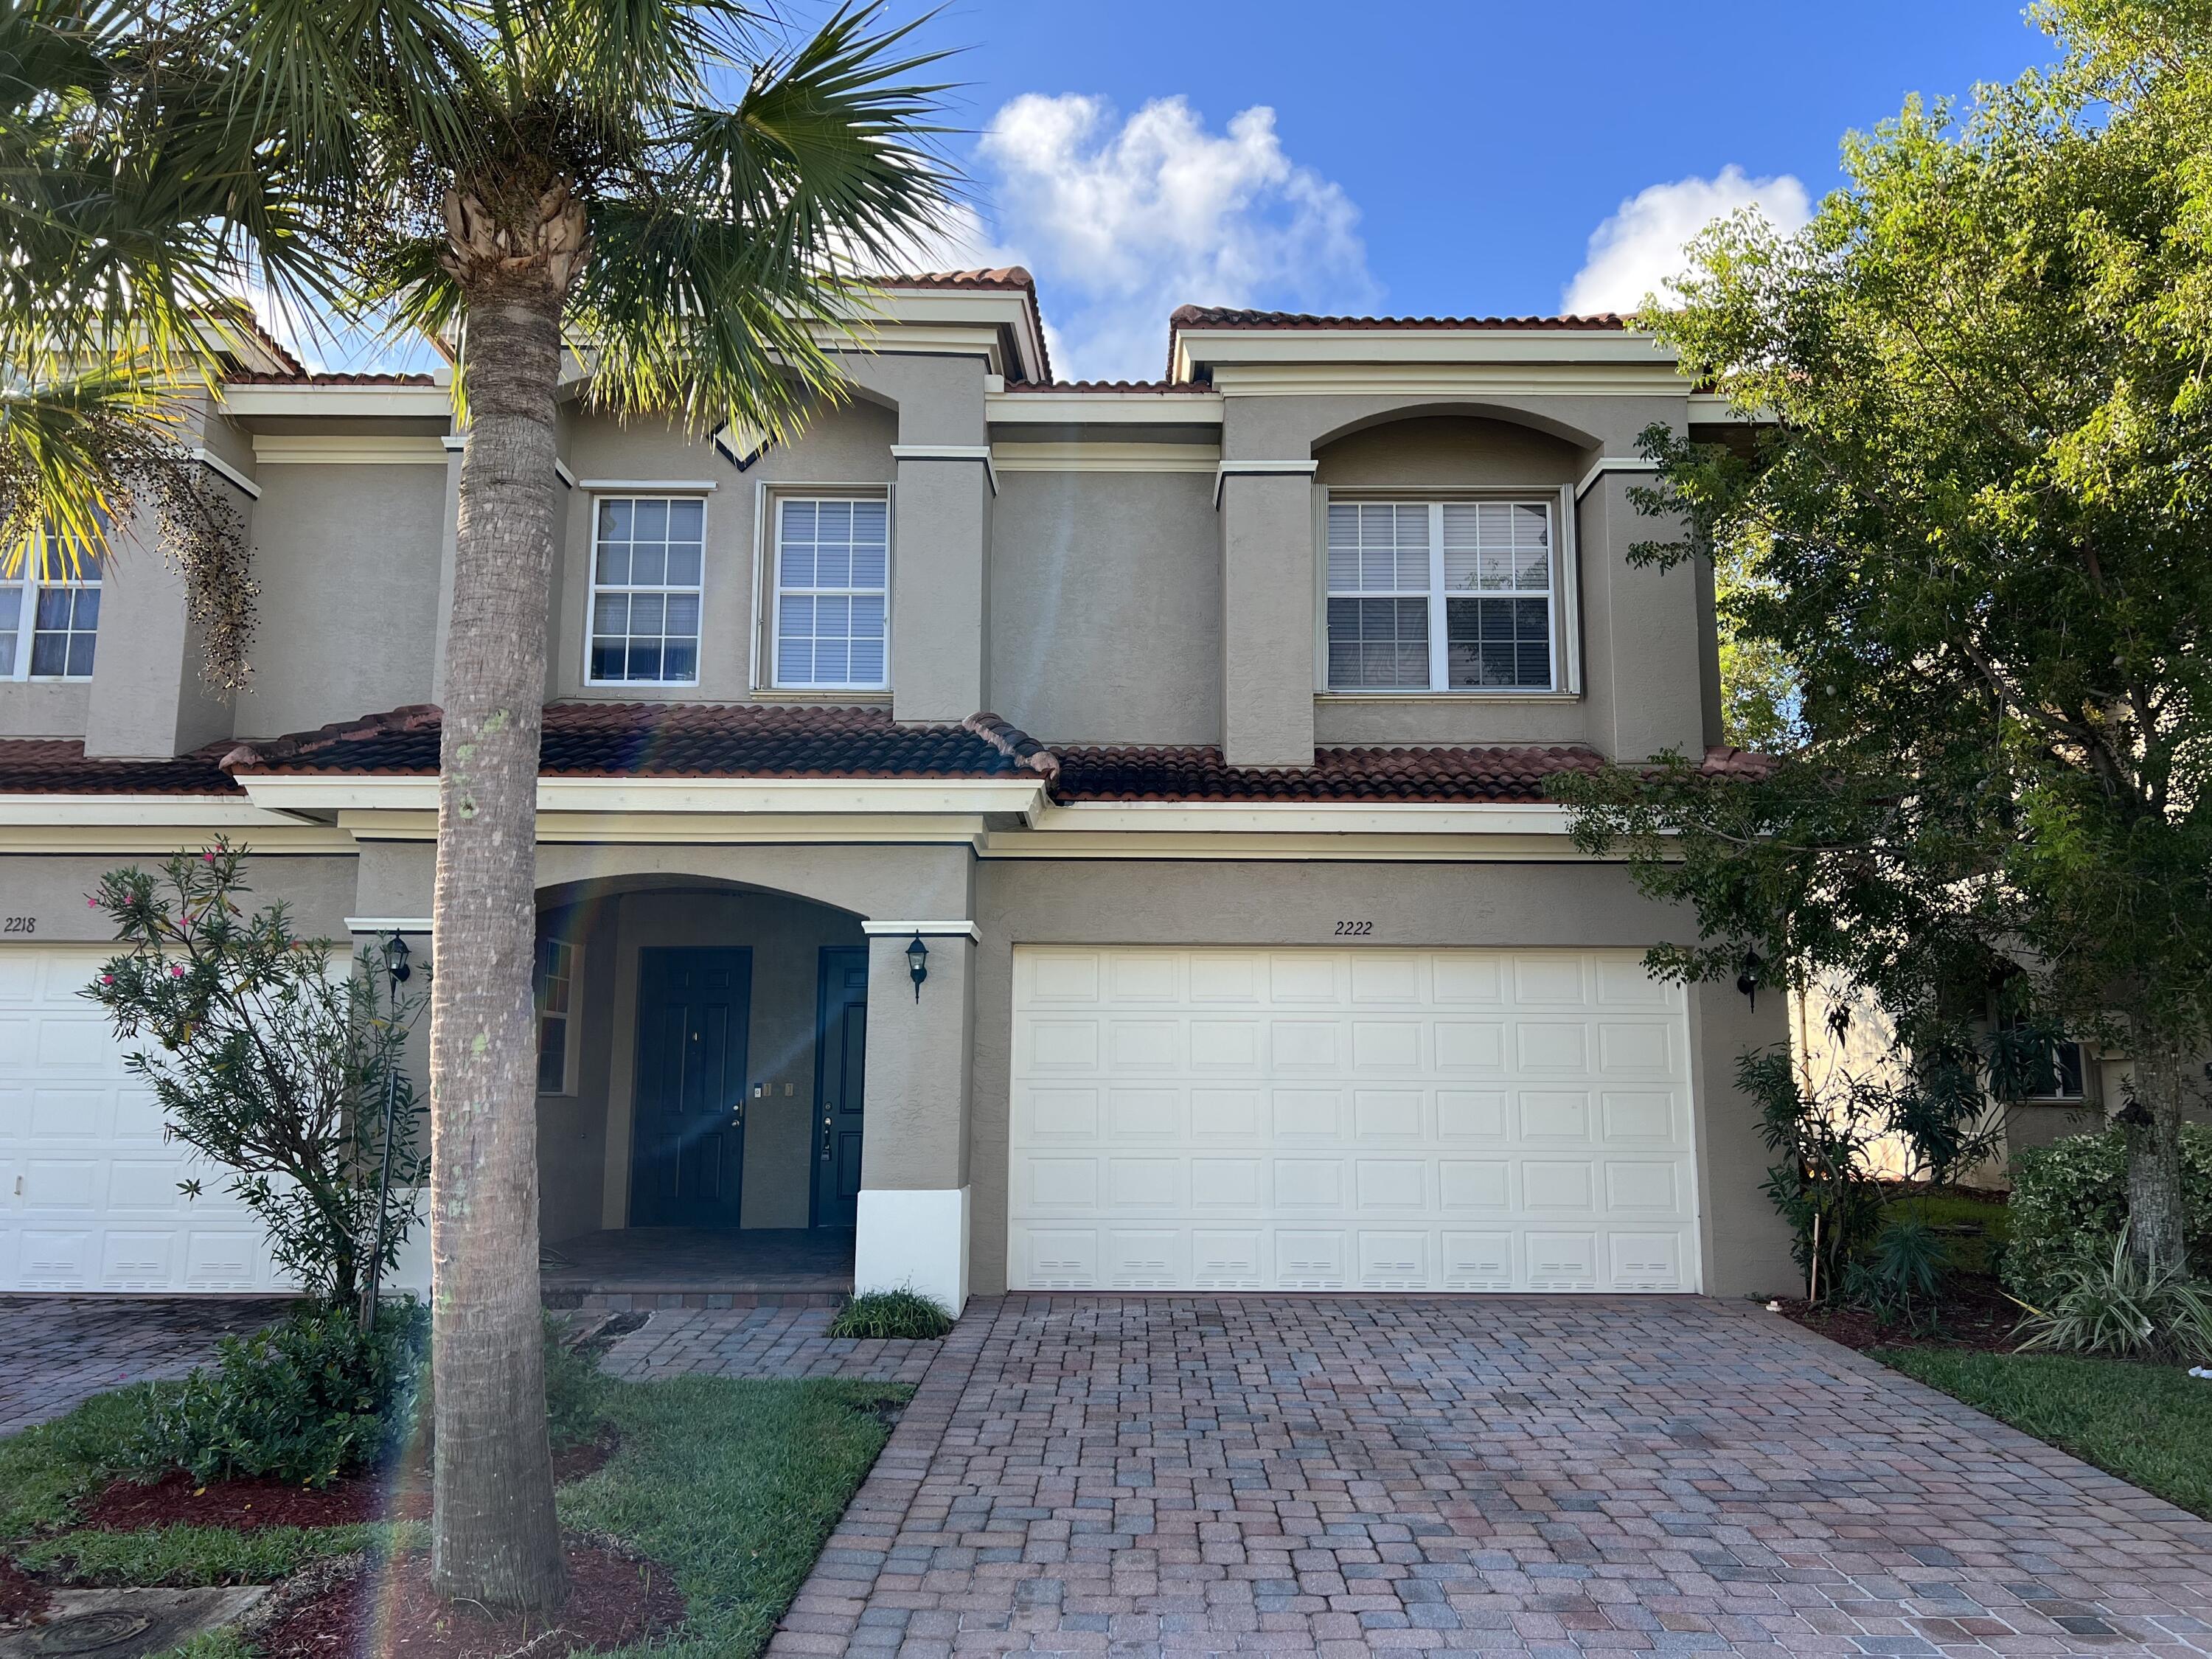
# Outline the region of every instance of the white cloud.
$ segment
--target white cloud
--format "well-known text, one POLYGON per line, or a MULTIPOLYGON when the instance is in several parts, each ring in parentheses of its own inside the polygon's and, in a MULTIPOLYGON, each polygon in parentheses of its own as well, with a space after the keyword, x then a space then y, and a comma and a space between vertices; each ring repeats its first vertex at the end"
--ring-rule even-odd
POLYGON ((1042 285, 1055 323, 1049 339, 1060 378, 1153 378, 1162 371, 1169 313, 1182 303, 1328 309, 1368 307, 1379 296, 1357 229, 1358 210, 1338 186, 1285 155, 1268 107, 1245 109, 1216 134, 1181 96, 1149 102, 1116 126, 1110 106, 1097 96, 1019 95, 1000 109, 977 146, 978 164, 1004 243, 993 264, 1021 252, 1042 285))
POLYGON ((1668 279, 1686 270, 1683 245, 1713 220, 1747 207, 1757 207, 1778 230, 1793 233, 1808 222, 1812 208, 1805 185, 1790 174, 1752 179, 1732 163, 1713 179, 1692 178, 1651 185, 1627 200, 1590 235, 1584 264, 1564 291, 1563 308, 1570 313, 1635 311, 1647 295, 1662 290, 1668 279))

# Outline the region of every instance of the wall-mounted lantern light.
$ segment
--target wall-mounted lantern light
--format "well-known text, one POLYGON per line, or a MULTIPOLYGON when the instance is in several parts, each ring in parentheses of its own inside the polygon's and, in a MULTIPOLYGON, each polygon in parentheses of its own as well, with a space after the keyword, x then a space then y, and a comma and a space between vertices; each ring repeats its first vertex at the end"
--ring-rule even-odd
POLYGON ((1745 995, 1751 1007, 1755 1011, 1756 992, 1762 980, 1762 970, 1765 963, 1753 948, 1746 953, 1736 983, 1738 990, 1745 995))
POLYGON ((921 988, 927 975, 927 962, 928 951, 918 931, 905 951, 908 963, 909 973, 915 989, 915 1002, 919 1002, 921 988))
POLYGON ((409 963, 411 951, 396 928, 382 948, 387 971, 395 988, 408 981, 412 974, 409 963))

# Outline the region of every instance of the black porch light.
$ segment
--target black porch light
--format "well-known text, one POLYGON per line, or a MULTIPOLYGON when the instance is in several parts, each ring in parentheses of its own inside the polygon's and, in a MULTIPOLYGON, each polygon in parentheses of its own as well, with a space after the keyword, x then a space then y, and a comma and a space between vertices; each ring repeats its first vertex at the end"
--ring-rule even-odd
POLYGON ((396 928, 382 948, 388 974, 395 988, 407 981, 412 973, 409 964, 411 951, 401 935, 396 928))
POLYGON ((905 951, 908 963, 909 973, 915 989, 915 998, 918 1005, 921 988, 927 975, 927 962, 928 951, 918 930, 905 951))
POLYGON ((1747 951, 1736 983, 1738 990, 1746 996, 1750 1006, 1754 1011, 1756 993, 1761 981, 1764 963, 1755 948, 1747 951))

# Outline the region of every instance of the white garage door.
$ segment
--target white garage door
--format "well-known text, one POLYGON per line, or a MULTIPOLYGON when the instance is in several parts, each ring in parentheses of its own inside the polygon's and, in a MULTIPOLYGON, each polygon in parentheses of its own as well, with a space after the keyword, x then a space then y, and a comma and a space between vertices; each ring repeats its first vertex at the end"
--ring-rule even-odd
POLYGON ((1638 953, 1018 947, 1015 954, 1009 1274, 1015 1288, 1109 1290, 1674 1291, 1698 1288, 1691 1100, 1683 993, 1646 976, 1638 953))
POLYGON ((118 1044, 104 1012, 76 995, 111 952, 95 948, 0 948, 0 1291, 231 1291, 276 1289, 279 1282, 255 1221, 222 1192, 222 1182, 179 1146, 164 1143, 161 1118, 150 1092, 125 1071, 124 1057, 136 1043, 118 1044), (203 1197, 188 1201, 177 1182, 195 1173, 206 1182, 203 1197))

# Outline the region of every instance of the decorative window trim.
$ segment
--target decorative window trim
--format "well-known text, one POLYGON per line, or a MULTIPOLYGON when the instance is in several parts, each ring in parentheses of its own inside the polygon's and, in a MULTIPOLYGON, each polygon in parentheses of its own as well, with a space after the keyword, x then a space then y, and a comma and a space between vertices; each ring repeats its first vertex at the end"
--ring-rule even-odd
POLYGON ((104 578, 98 565, 88 565, 76 578, 45 576, 43 556, 39 571, 33 572, 31 556, 26 552, 15 575, 0 575, 0 592, 14 591, 21 595, 15 626, 14 659, 10 668, 0 673, 0 684, 90 684, 96 668, 99 629, 97 617, 91 630, 79 630, 73 625, 66 633, 88 632, 94 642, 94 668, 82 674, 37 674, 31 672, 37 633, 37 606, 42 592, 58 590, 104 593, 104 578))
POLYGON ((533 1007, 538 1023, 539 1054, 538 1095, 541 1098, 572 1097, 577 1095, 582 1021, 579 1005, 583 955, 580 941, 554 936, 542 936, 533 949, 533 1007), (567 1008, 556 1014, 546 1009, 543 953, 549 948, 566 954, 567 1008), (550 1090, 543 1086, 544 1024, 550 1018, 562 1022, 562 1075, 560 1086, 550 1090))
POLYGON ((708 501, 702 491, 714 486, 660 483, 649 489, 591 488, 586 494, 589 517, 584 605, 581 684, 587 688, 651 688, 695 689, 701 684, 706 642, 705 577, 711 538, 708 501), (593 673, 592 647, 601 592, 626 592, 692 593, 699 599, 700 617, 692 675, 685 678, 600 678, 593 673), (632 503, 698 501, 701 511, 701 568, 696 586, 659 584, 602 584, 599 579, 599 521, 601 507, 608 500, 624 500, 632 503))
MULTIPOLYGON (((1316 489, 1314 514, 1314 684, 1316 696, 1334 702, 1557 702, 1579 698, 1583 691, 1579 604, 1579 553, 1575 487, 1570 484, 1527 486, 1432 486, 1349 485, 1316 489), (1552 550, 1550 578, 1552 680, 1550 686, 1451 687, 1437 683, 1449 675, 1448 649, 1441 672, 1432 644, 1431 684, 1422 687, 1348 688, 1330 685, 1328 666, 1328 516, 1331 505, 1449 503, 1457 501, 1540 503, 1550 508, 1552 550)), ((1431 616, 1431 641, 1442 630, 1442 617, 1431 616)), ((1430 604, 1436 610, 1437 588, 1431 587, 1430 604)))
POLYGON ((765 700, 831 701, 876 703, 890 700, 895 682, 896 633, 892 611, 897 561, 895 486, 881 481, 761 480, 755 482, 750 690, 765 700), (885 568, 884 594, 885 611, 884 673, 880 683, 839 684, 781 684, 777 656, 781 565, 780 526, 783 504, 795 501, 882 501, 885 509, 885 568))

